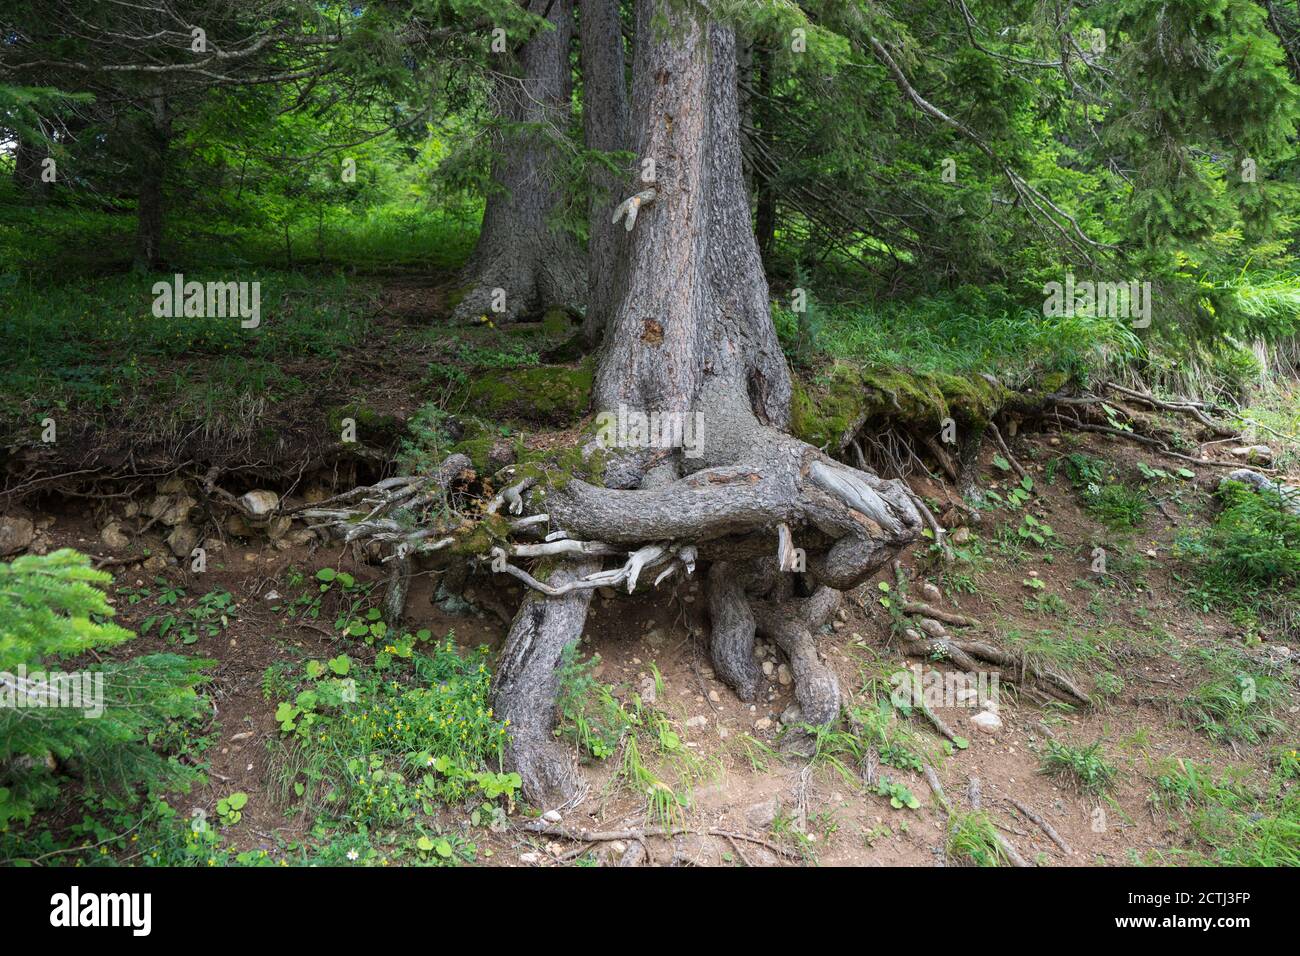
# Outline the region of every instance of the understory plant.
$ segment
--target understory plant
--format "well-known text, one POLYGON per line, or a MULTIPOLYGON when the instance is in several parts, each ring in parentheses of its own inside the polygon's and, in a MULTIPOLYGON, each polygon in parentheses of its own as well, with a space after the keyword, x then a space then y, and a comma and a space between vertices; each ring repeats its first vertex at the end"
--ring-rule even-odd
POLYGON ((86 661, 88 652, 111 652, 136 636, 111 621, 114 611, 101 588, 112 580, 108 572, 92 569, 88 557, 66 548, 44 556, 28 555, 0 565, 0 832, 27 824, 36 812, 64 798, 89 805, 109 800, 116 805, 133 802, 141 792, 186 787, 198 777, 198 770, 179 762, 172 751, 191 725, 203 718, 207 709, 199 693, 209 661, 169 653, 86 661))

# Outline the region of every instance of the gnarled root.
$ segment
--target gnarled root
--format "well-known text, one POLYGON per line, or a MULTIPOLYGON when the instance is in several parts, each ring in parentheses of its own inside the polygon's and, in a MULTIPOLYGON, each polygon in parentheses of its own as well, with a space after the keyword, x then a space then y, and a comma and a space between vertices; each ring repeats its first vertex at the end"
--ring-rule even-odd
POLYGON ((780 602, 755 602, 753 609, 759 632, 775 641, 789 658, 796 696, 805 723, 815 725, 829 724, 839 716, 841 701, 840 689, 835 672, 820 659, 813 635, 835 610, 840 602, 840 592, 828 587, 820 587, 811 597, 780 602))
POLYGON ((950 636, 927 637, 909 628, 901 648, 907 655, 930 658, 940 656, 949 660, 957 667, 973 672, 993 666, 1005 669, 1005 677, 1022 685, 1041 690, 1073 706, 1089 707, 1091 703, 1088 697, 1066 677, 1036 663, 1030 658, 1016 655, 984 642, 975 640, 959 640, 950 636))
POLYGON ((737 575, 737 567, 732 562, 718 561, 710 568, 707 589, 709 610, 712 626, 710 653, 716 673, 743 701, 752 701, 756 693, 760 671, 754 659, 755 618, 745 594, 744 581, 737 575))
MULTIPOLYGON (((557 700, 560 687, 560 664, 565 649, 580 638, 592 592, 585 588, 554 597, 530 592, 519 608, 504 644, 490 694, 496 718, 509 720, 506 763, 521 775, 523 796, 538 807, 554 808, 579 799, 583 787, 573 755, 553 739, 557 700)), ((593 573, 600 565, 590 558, 556 569, 549 580, 556 585, 593 573)))
MULTIPOLYGON (((822 725, 838 717, 841 694, 833 672, 819 659, 812 635, 836 607, 837 591, 858 586, 919 535, 923 522, 905 486, 833 461, 806 444, 766 426, 724 421, 710 427, 718 457, 681 478, 675 468, 646 468, 637 488, 602 487, 574 477, 556 484, 534 475, 510 485, 488 504, 492 543, 479 558, 490 558, 492 570, 518 579, 531 589, 512 624, 491 693, 499 716, 512 722, 507 760, 522 776, 525 797, 541 806, 560 804, 576 796, 580 782, 572 758, 552 740, 561 654, 580 634, 593 587, 659 583, 679 571, 690 574, 698 557, 712 561, 707 598, 713 623, 712 657, 717 673, 744 700, 753 700, 760 680, 753 652, 755 629, 764 628, 788 655, 805 722, 822 725), (547 578, 511 562, 569 562, 547 578), (809 597, 796 596, 795 580, 815 588, 809 597), (620 564, 604 571, 602 561, 613 558, 620 564)), ((355 493, 346 509, 315 511, 349 538, 362 523, 366 534, 404 549, 400 554, 459 553, 451 545, 468 537, 463 530, 440 525, 413 531, 408 517, 432 497, 445 492, 446 481, 406 478, 355 493)), ((401 584, 396 583, 392 604, 397 605, 401 584)))

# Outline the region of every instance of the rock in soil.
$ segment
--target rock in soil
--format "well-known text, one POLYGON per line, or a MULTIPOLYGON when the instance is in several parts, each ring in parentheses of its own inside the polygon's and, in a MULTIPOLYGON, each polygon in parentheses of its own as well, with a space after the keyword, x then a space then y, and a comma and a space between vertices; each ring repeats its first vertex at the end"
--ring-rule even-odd
POLYGON ((195 499, 186 495, 159 495, 152 502, 146 512, 152 518, 156 519, 166 526, 173 527, 184 523, 188 518, 190 511, 198 503, 195 499))
POLYGON ((273 511, 279 505, 279 495, 273 491, 261 489, 256 489, 248 492, 239 499, 240 505, 254 517, 261 517, 273 511))
POLYGON ((122 550, 130 546, 130 538, 122 529, 120 522, 112 521, 103 528, 100 533, 100 539, 107 548, 114 551, 122 550))
POLYGON ((27 518, 14 516, 0 517, 0 557, 9 556, 25 549, 31 544, 35 534, 34 524, 27 518))
POLYGON ((1230 453, 1233 457, 1240 458, 1252 463, 1267 464, 1271 463, 1273 459, 1273 452, 1269 445, 1262 445, 1245 446, 1232 449, 1230 453))
POLYGON ((180 558, 189 557, 199 540, 199 532, 190 525, 178 524, 167 537, 166 542, 173 554, 180 558))
POLYGON ((653 678, 647 677, 641 683, 639 689, 639 694, 643 703, 647 705, 652 705, 656 703, 657 699, 657 691, 656 684, 653 678))
POLYGON ((253 533, 251 527, 242 515, 232 514, 225 519, 224 527, 228 534, 238 537, 250 537, 253 533))
POLYGON ((745 814, 747 822, 756 829, 765 830, 770 827, 780 813, 781 809, 779 798, 774 797, 769 800, 754 804, 746 809, 745 814))

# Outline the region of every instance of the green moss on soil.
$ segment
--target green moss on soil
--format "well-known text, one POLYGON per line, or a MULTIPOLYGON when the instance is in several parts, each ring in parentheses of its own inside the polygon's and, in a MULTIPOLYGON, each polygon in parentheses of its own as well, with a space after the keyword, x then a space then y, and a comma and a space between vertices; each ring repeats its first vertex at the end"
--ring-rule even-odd
POLYGON ((456 539, 449 549, 454 553, 465 556, 484 556, 494 547, 504 543, 509 539, 510 521, 506 516, 499 514, 483 516, 469 531, 456 539))
POLYGON ((463 409, 475 415, 498 421, 519 421, 551 425, 567 425, 584 415, 589 405, 593 383, 594 360, 589 357, 575 367, 552 365, 476 372, 470 381, 463 386, 458 397, 463 400, 463 409))
POLYGON ((586 442, 582 437, 576 443, 539 451, 522 451, 516 464, 518 481, 530 477, 552 489, 561 489, 574 478, 596 485, 603 485, 603 476, 608 459, 606 451, 597 449, 589 457, 584 458, 582 449, 586 442))
POLYGON ((446 310, 448 315, 451 315, 467 294, 469 290, 469 286, 459 286, 449 291, 446 298, 446 310))
POLYGON ((566 335, 569 329, 569 316, 566 310, 560 307, 553 307, 544 314, 542 321, 542 331, 545 336, 556 338, 566 335))
POLYGON ((366 406, 354 403, 330 409, 327 415, 327 422, 330 433, 337 439, 342 433, 344 420, 350 418, 355 422, 357 443, 363 445, 381 447, 389 445, 406 433, 406 422, 400 417, 380 412, 366 406))
POLYGON ((476 437, 463 439, 452 446, 449 450, 449 454, 464 454, 470 459, 477 473, 481 475, 487 474, 489 470, 489 461, 496 439, 489 435, 480 435, 476 437))
POLYGON ((935 427, 948 417, 969 427, 982 427, 998 412, 1010 393, 978 375, 911 372, 892 368, 860 368, 848 363, 835 363, 811 381, 795 380, 792 401, 792 432, 814 446, 841 450, 867 420, 886 420, 909 427, 935 427))

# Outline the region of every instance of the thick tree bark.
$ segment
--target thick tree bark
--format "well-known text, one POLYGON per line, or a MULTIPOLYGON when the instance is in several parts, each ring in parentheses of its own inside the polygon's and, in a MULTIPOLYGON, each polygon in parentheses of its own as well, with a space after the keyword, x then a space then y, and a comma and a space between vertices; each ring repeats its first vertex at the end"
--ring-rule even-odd
MULTIPOLYGON (((550 809, 565 804, 578 793, 581 783, 573 756, 555 740, 552 732, 556 722, 556 699, 560 689, 562 657, 566 648, 580 638, 592 592, 586 589, 551 599, 535 593, 527 596, 516 614, 499 659, 491 692, 496 717, 509 721, 510 732, 506 760, 521 775, 523 792, 534 804, 550 809)), ((555 571, 550 582, 557 586, 599 569, 598 561, 588 560, 555 571)))
POLYGON ((745 404, 760 422, 783 428, 789 417, 790 378, 769 314, 768 291, 754 239, 741 166, 734 35, 728 27, 709 26, 662 9, 673 25, 666 31, 656 17, 657 3, 638 3, 638 46, 634 68, 633 115, 639 118, 636 154, 656 160, 655 200, 633 234, 626 280, 627 292, 615 313, 597 374, 597 405, 610 410, 622 404, 649 411, 713 408, 705 393, 721 398, 719 430, 710 429, 710 445, 723 440, 729 417, 745 404))
POLYGON ((553 29, 542 29, 526 42, 518 56, 517 75, 498 74, 493 88, 493 110, 503 125, 494 136, 493 180, 497 187, 487 199, 480 236, 463 276, 467 291, 454 311, 453 321, 467 322, 486 316, 500 323, 538 315, 553 307, 576 308, 583 296, 584 274, 581 251, 573 237, 552 223, 563 202, 563 157, 555 141, 567 133, 571 93, 569 51, 573 36, 573 0, 528 0, 528 10, 539 15, 546 11, 553 29), (504 294, 504 311, 493 311, 498 289, 504 294))
MULTIPOLYGON (((589 150, 609 153, 629 149, 629 107, 625 73, 626 63, 618 0, 580 0, 579 11, 585 145, 589 150)), ((593 190, 589 207, 589 233, 587 263, 588 286, 583 332, 588 344, 596 343, 618 301, 626 234, 623 224, 612 222, 612 215, 630 178, 602 166, 591 176, 593 190)))
MULTIPOLYGON (((630 236, 622 298, 609 320, 597 368, 594 398, 599 409, 686 413, 702 423, 697 456, 682 447, 617 449, 602 487, 575 479, 526 491, 525 505, 576 542, 595 542, 586 555, 626 549, 627 565, 651 580, 672 569, 693 570, 696 555, 712 562, 707 596, 713 624, 712 655, 718 673, 742 699, 753 699, 760 679, 751 657, 756 630, 770 634, 790 657, 799 702, 809 722, 824 723, 838 716, 840 697, 834 673, 819 660, 813 637, 843 590, 862 583, 919 534, 921 520, 904 486, 840 464, 785 433, 791 398, 790 375, 775 334, 742 171, 734 34, 728 26, 703 23, 672 0, 638 0, 633 92, 636 154, 655 160, 654 196, 640 212, 630 236), (806 561, 789 561, 792 534, 806 553, 806 561)), ((510 673, 552 674, 556 650, 577 639, 582 617, 572 612, 573 593, 528 599, 513 628, 506 658, 510 673)), ((572 792, 568 764, 541 749, 546 734, 534 729, 517 735, 510 757, 525 775, 525 795, 544 802, 572 792)), ((549 678, 498 680, 493 701, 500 712, 523 707, 537 728, 548 730, 554 713, 537 703, 551 693, 549 678)), ((586 587, 581 569, 564 580, 586 587)))
POLYGON ((147 120, 141 124, 138 197, 137 202, 137 228, 133 267, 138 271, 158 271, 166 266, 162 251, 165 217, 165 181, 171 132, 165 104, 160 100, 152 104, 147 120))

